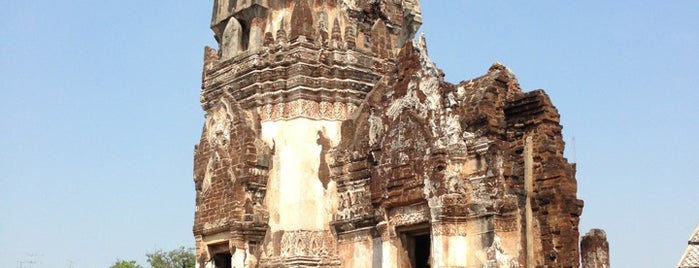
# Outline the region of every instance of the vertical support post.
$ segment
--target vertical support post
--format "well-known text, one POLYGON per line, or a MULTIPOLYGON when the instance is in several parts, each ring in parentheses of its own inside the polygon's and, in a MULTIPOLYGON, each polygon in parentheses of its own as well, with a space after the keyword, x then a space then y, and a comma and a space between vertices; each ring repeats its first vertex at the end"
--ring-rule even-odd
POLYGON ((525 212, 526 230, 525 228, 526 246, 526 257, 527 267, 532 268, 534 267, 534 244, 533 221, 533 215, 531 203, 534 188, 533 175, 533 142, 531 136, 527 136, 525 140, 524 155, 524 174, 525 186, 524 184, 526 199, 525 212))

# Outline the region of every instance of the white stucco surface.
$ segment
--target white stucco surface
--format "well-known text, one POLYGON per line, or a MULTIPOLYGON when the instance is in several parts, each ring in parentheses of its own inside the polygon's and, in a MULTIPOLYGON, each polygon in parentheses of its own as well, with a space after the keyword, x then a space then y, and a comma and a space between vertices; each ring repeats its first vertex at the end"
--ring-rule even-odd
POLYGON ((331 182, 324 188, 318 176, 321 162, 321 155, 322 147, 318 142, 321 133, 335 146, 340 140, 340 121, 324 121, 301 118, 291 120, 262 122, 262 139, 275 149, 272 168, 270 174, 266 198, 266 204, 270 213, 270 229, 275 230, 304 230, 319 231, 329 229, 328 224, 336 210, 337 197, 335 184, 331 182))

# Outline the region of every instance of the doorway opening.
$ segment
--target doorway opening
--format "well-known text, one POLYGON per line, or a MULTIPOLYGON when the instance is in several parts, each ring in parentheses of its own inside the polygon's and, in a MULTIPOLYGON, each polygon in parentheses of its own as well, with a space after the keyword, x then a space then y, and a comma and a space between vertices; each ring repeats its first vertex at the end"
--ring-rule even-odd
POLYGON ((407 253, 410 260, 410 264, 412 268, 431 268, 431 238, 429 225, 422 225, 406 228, 401 228, 404 230, 399 230, 401 239, 403 246, 407 253))
POLYGON ((211 261, 215 268, 232 268, 232 255, 229 249, 228 243, 221 243, 223 244, 209 245, 209 252, 213 255, 211 261))
POLYGON ((214 255, 213 259, 214 265, 214 267, 219 268, 232 268, 232 262, 231 264, 232 255, 229 253, 219 253, 214 255))
POLYGON ((411 261, 413 261, 413 268, 430 268, 430 257, 431 243, 430 234, 426 234, 424 235, 420 235, 412 237, 414 241, 414 256, 411 257, 411 261))

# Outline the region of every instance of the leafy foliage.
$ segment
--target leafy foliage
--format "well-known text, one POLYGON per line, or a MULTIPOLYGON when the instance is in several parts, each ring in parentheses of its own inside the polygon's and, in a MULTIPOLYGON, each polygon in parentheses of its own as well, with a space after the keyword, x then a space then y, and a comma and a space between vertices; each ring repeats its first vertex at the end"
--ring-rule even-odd
POLYGON ((137 264, 136 261, 130 260, 132 261, 118 260, 115 263, 109 267, 112 268, 143 268, 143 267, 137 264))
POLYGON ((167 251, 158 250, 152 253, 146 254, 148 263, 150 264, 152 268, 195 268, 196 259, 193 248, 180 247, 180 248, 165 252, 167 251))

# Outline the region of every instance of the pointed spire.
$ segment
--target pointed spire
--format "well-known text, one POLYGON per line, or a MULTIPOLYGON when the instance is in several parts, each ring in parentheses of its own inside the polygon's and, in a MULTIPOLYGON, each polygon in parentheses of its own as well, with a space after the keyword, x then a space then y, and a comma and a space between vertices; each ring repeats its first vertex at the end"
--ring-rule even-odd
POLYGON ((288 39, 286 31, 284 30, 286 26, 285 20, 282 19, 281 23, 280 24, 279 30, 277 30, 276 35, 276 39, 277 43, 282 44, 284 44, 288 42, 288 39))
POLYGON ((348 49, 352 49, 356 48, 356 34, 354 29, 355 28, 350 25, 348 25, 345 29, 345 35, 346 45, 348 49))
POLYGON ((272 33, 270 32, 266 32, 264 36, 263 46, 266 47, 268 47, 274 44, 274 37, 272 33))
POLYGON ((337 48, 338 47, 342 44, 342 35, 340 29, 339 20, 336 18, 333 23, 331 38, 332 39, 333 47, 337 48))

